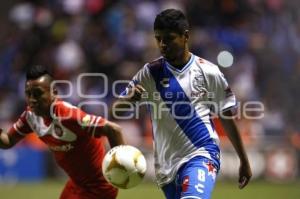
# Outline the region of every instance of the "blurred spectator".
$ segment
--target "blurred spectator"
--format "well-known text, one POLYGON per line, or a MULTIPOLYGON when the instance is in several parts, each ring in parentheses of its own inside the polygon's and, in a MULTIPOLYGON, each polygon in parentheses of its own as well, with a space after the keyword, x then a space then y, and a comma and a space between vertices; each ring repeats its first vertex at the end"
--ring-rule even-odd
MULTIPOLYGON (((0 124, 8 120, 12 122, 24 105, 24 99, 23 88, 16 83, 24 80, 24 72, 29 65, 36 64, 42 64, 48 66, 58 79, 71 80, 73 91, 69 101, 77 104, 85 100, 79 97, 77 91, 77 76, 82 72, 103 73, 108 76, 108 95, 98 101, 110 104, 113 98, 111 91, 113 81, 120 79, 129 79, 142 65, 146 60, 155 59, 158 55, 153 37, 152 26, 155 15, 162 9, 168 7, 176 7, 184 10, 190 20, 192 28, 191 37, 192 51, 216 64, 217 56, 220 51, 226 50, 232 53, 235 61, 231 67, 221 69, 228 78, 238 98, 242 102, 257 100, 263 102, 265 107, 265 117, 261 120, 246 120, 242 119, 239 123, 243 133, 249 144, 264 146, 264 142, 282 141, 289 136, 287 129, 292 132, 300 132, 299 120, 300 112, 298 106, 300 78, 300 3, 295 0, 225 0, 179 0, 173 1, 151 0, 140 1, 136 0, 117 1, 91 0, 52 0, 46 0, 36 1, 24 0, 15 2, 12 7, 7 7, 8 15, 0 20, 0 89, 0 124)), ((123 126, 128 129, 128 139, 137 144, 143 141, 147 149, 150 144, 151 130, 149 125, 149 118, 142 115, 139 122, 144 125, 142 130, 132 121, 124 121, 123 126)), ((80 86, 88 94, 96 94, 104 89, 102 83, 92 79, 80 86)), ((293 146, 299 149, 299 133, 293 133, 293 146)), ((99 114, 105 110, 93 106, 86 108, 99 114)), ((64 93, 68 89, 60 89, 64 93)))

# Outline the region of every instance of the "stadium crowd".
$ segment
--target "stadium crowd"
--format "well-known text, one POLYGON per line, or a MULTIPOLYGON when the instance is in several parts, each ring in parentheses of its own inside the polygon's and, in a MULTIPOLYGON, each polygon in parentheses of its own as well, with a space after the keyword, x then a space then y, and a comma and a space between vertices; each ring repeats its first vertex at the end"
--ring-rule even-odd
MULTIPOLYGON (((252 120, 241 118, 238 123, 247 145, 263 147, 267 144, 291 145, 300 155, 300 124, 297 120, 300 116, 300 110, 297 105, 300 98, 299 86, 300 81, 300 3, 296 0, 201 0, 178 0, 174 1, 154 0, 128 0, 124 1, 112 0, 108 1, 100 0, 22 0, 13 2, 11 6, 7 6, 6 15, 0 18, 0 122, 3 127, 10 126, 24 108, 24 90, 25 72, 28 66, 36 64, 48 66, 56 79, 70 80, 74 86, 80 73, 102 73, 108 75, 109 89, 109 95, 97 100, 110 104, 114 98, 111 90, 114 80, 128 80, 147 61, 158 57, 159 53, 156 48, 152 29, 154 16, 162 9, 170 7, 180 8, 186 13, 192 26, 191 39, 191 51, 217 64, 218 52, 225 50, 231 52, 234 58, 233 66, 226 68, 221 68, 241 103, 252 101, 258 101, 264 103, 264 118, 252 120)), ((151 131, 149 118, 146 114, 137 120, 119 121, 126 131, 128 142, 136 145, 151 148, 151 131)), ((103 85, 93 78, 92 80, 83 82, 82 89, 86 94, 94 94, 101 91, 103 85)), ((77 104, 86 99, 80 97, 75 91, 67 100, 73 103, 77 104)), ((86 110, 101 115, 103 110, 93 105, 86 110)))

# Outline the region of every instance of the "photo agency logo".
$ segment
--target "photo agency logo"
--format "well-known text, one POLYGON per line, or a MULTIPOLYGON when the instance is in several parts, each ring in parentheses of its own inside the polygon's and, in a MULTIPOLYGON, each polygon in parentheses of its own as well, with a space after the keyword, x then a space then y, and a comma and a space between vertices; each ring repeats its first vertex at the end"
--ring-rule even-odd
MULTIPOLYGON (((168 78, 163 78, 161 82, 161 90, 153 92, 143 92, 139 97, 139 101, 116 100, 126 97, 126 99, 135 98, 133 90, 137 83, 130 80, 116 80, 110 84, 107 75, 100 73, 83 73, 78 76, 74 82, 66 80, 55 80, 51 85, 51 90, 58 89, 57 98, 66 101, 76 98, 79 102, 76 106, 83 110, 92 110, 93 114, 99 115, 106 118, 110 118, 109 113, 116 119, 122 120, 133 119, 138 119, 141 117, 140 112, 141 107, 146 105, 147 109, 151 110, 151 116, 155 119, 162 119, 165 114, 171 114, 174 119, 190 119, 195 116, 203 117, 209 114, 213 117, 217 116, 225 119, 233 117, 237 119, 243 118, 248 119, 260 119, 264 117, 264 104, 259 101, 236 102, 235 104, 230 104, 234 97, 231 90, 223 91, 223 96, 218 93, 210 92, 205 83, 202 75, 198 73, 192 77, 191 83, 187 87, 185 91, 173 91, 168 78), (224 110, 226 106, 231 107, 234 105, 234 116, 224 115, 224 110), (96 113, 95 110, 101 110, 96 113)), ((60 119, 66 119, 72 117, 72 111, 62 118, 60 113, 60 119)), ((51 108, 52 117, 56 117, 54 111, 55 103, 51 108)))

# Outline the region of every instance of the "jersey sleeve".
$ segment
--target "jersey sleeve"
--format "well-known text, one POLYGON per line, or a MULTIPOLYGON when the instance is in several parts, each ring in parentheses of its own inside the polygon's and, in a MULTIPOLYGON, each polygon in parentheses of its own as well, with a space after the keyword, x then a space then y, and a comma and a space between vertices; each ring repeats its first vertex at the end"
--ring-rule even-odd
POLYGON ((147 90, 148 87, 148 90, 151 84, 151 76, 150 71, 148 67, 148 64, 145 64, 143 68, 139 70, 135 76, 134 75, 133 80, 136 84, 137 83, 141 85, 147 90))
POLYGON ((10 128, 9 133, 13 135, 17 134, 19 136, 24 136, 32 132, 33 132, 33 131, 30 126, 27 120, 27 116, 28 112, 26 111, 24 111, 18 119, 13 125, 11 129, 10 128))
POLYGON ((33 132, 33 131, 30 126, 27 119, 27 114, 28 114, 27 110, 25 111, 24 111, 18 119, 8 131, 8 134, 11 139, 14 139, 15 142, 17 142, 21 140, 27 135, 33 132))
MULTIPOLYGON (((152 83, 150 71, 148 67, 148 64, 145 64, 142 69, 139 70, 134 76, 125 89, 125 90, 119 95, 124 96, 128 94, 128 90, 134 86, 138 84, 139 84, 147 91, 145 92, 150 92, 152 83)), ((148 98, 146 97, 149 96, 145 93, 145 95, 142 95, 141 100, 142 101, 143 101, 148 98)))
POLYGON ((209 97, 214 103, 212 110, 212 112, 216 113, 217 114, 223 112, 236 106, 236 99, 234 94, 228 84, 226 79, 225 78, 223 73, 219 70, 217 66, 215 66, 216 68, 215 73, 212 75, 211 80, 211 86, 210 90, 209 97))
POLYGON ((61 103, 57 106, 60 108, 56 108, 56 114, 63 125, 74 132, 80 135, 89 135, 93 137, 101 137, 103 134, 103 128, 105 125, 107 120, 103 117, 90 114, 87 113, 77 107, 65 102, 59 102, 61 103))

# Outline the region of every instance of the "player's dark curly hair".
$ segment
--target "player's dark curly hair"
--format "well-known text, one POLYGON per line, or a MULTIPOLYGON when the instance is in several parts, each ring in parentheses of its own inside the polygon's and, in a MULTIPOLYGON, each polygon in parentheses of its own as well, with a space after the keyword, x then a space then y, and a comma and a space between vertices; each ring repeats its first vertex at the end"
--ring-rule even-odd
POLYGON ((182 11, 174 9, 166 9, 157 15, 154 22, 154 30, 168 30, 173 31, 177 33, 182 34, 187 30, 189 29, 189 24, 185 16, 182 11))
POLYGON ((32 66, 27 69, 26 76, 26 80, 34 80, 40 78, 41 76, 48 75, 52 80, 52 76, 47 69, 47 68, 41 65, 34 65, 32 66))

